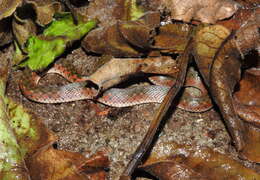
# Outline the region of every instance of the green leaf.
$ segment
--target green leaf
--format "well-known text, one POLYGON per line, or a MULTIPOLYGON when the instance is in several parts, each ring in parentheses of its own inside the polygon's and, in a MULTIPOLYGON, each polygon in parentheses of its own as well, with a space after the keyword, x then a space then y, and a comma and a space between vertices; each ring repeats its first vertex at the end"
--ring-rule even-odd
POLYGON ((39 135, 40 133, 35 122, 33 121, 35 121, 32 117, 22 105, 18 104, 12 100, 10 99, 6 99, 6 101, 8 105, 10 121, 10 125, 14 132, 16 137, 18 140, 20 146, 19 150, 23 158, 29 151, 30 153, 31 149, 36 142, 37 141, 39 141, 39 135))
POLYGON ((51 39, 44 39, 34 36, 33 36, 28 39, 28 44, 27 49, 29 58, 24 62, 19 65, 23 67, 27 66, 32 70, 36 70, 41 69, 46 67, 51 63, 52 63, 55 58, 63 53, 66 47, 66 40, 63 38, 59 37, 51 39))
POLYGON ((75 25, 71 14, 64 14, 60 19, 54 20, 48 28, 44 30, 43 35, 37 36, 33 36, 28 39, 26 48, 27 48, 29 58, 19 65, 22 67, 27 66, 32 70, 38 70, 46 67, 53 62, 55 58, 61 55, 66 49, 66 45, 71 43, 73 41, 77 40, 81 38, 93 28, 96 26, 97 22, 96 20, 91 20, 86 23, 80 23, 75 25))
POLYGON ((1 180, 28 180, 29 178, 26 174, 26 169, 23 157, 21 154, 20 147, 18 144, 15 134, 10 124, 10 117, 9 117, 7 105, 5 100, 6 98, 5 94, 6 92, 6 87, 8 68, 7 58, 3 58, 1 62, 2 72, 1 76, 0 77, 0 174, 1 180))
POLYGON ((97 22, 94 20, 89 21, 86 23, 80 23, 76 25, 74 23, 73 19, 71 15, 65 14, 62 18, 58 20, 54 20, 50 26, 43 32, 44 36, 65 36, 70 40, 76 40, 81 38, 82 37, 93 28, 96 26, 97 22))

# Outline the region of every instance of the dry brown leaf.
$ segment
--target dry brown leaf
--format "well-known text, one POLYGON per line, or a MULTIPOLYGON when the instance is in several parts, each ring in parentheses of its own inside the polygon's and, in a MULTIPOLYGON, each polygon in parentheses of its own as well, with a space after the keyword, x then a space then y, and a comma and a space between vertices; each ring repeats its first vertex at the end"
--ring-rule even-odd
POLYGON ((137 57, 142 55, 143 54, 139 52, 130 46, 128 44, 125 39, 121 36, 119 31, 118 30, 118 24, 116 24, 104 29, 102 28, 96 29, 92 31, 86 36, 82 42, 82 47, 87 51, 89 51, 100 54, 112 55, 118 57, 137 57))
MULTIPOLYGON (((214 100, 218 106, 225 121, 229 131, 236 146, 238 150, 242 150, 246 146, 245 133, 246 131, 244 123, 241 121, 236 113, 233 101, 232 94, 236 85, 240 78, 240 69, 241 63, 239 59, 239 55, 244 53, 248 50, 254 48, 255 41, 258 41, 254 39, 255 35, 247 37, 242 37, 240 34, 245 31, 239 31, 236 34, 236 39, 228 40, 227 38, 230 32, 229 30, 222 26, 218 25, 206 27, 198 31, 195 37, 195 56, 196 62, 199 68, 201 73, 209 87, 214 100), (251 44, 245 48, 242 47, 238 49, 238 42, 244 42, 248 38, 254 42, 248 44, 251 44), (227 39, 223 46, 223 43, 225 39, 227 39), (217 54, 216 53, 218 49, 220 49, 217 54)), ((247 26, 244 27, 247 31, 247 26)))
POLYGON ((173 74, 178 72, 178 68, 176 62, 171 57, 167 56, 161 56, 163 57, 147 58, 113 58, 102 66, 94 73, 90 75, 88 79, 97 85, 103 90, 108 88, 121 82, 127 78, 131 75, 139 73, 150 73, 168 75, 173 75, 173 74))
POLYGON ((260 80, 260 76, 257 76, 251 73, 249 72, 251 71, 246 71, 242 79, 239 84, 239 91, 237 91, 234 95, 238 102, 245 105, 252 106, 260 106, 260 83, 259 85, 260 80))
POLYGON ((12 42, 13 38, 11 26, 11 18, 6 18, 1 20, 0 21, 0 46, 2 46, 11 42, 12 42))
POLYGON ((219 25, 213 25, 211 26, 207 26, 202 28, 198 30, 195 36, 194 51, 195 59, 196 63, 198 66, 202 76, 205 81, 205 82, 209 87, 209 77, 213 59, 217 51, 220 47, 223 41, 229 36, 230 32, 228 29, 223 26, 219 25))
POLYGON ((138 57, 145 54, 149 49, 150 44, 151 46, 151 39, 153 35, 152 32, 154 31, 155 27, 159 25, 160 19, 160 14, 157 12, 149 12, 139 19, 135 21, 122 21, 115 24, 106 28, 99 28, 90 32, 84 39, 82 42, 82 47, 87 51, 95 52, 96 53, 110 55, 118 57, 138 57))
POLYGON ((58 1, 46 0, 43 1, 39 0, 25 0, 26 3, 32 5, 33 9, 35 10, 36 16, 36 23, 37 23, 42 26, 49 24, 53 19, 54 12, 55 13, 61 11, 61 5, 58 1))
POLYGON ((30 158, 27 162, 28 167, 30 171, 30 174, 33 180, 106 180, 106 173, 103 169, 108 167, 108 159, 104 153, 95 155, 87 159, 82 155, 78 153, 67 152, 65 151, 56 150, 51 147, 47 147, 40 150, 30 158))
POLYGON ((10 110, 9 115, 15 123, 12 127, 14 128, 16 137, 23 155, 24 155, 24 159, 30 175, 31 179, 36 180, 84 180, 88 179, 105 180, 106 176, 106 173, 104 169, 108 167, 109 163, 108 158, 105 152, 99 152, 92 156, 93 157, 88 158, 78 153, 68 152, 54 149, 52 145, 57 139, 41 122, 35 115, 28 110, 17 104, 10 101, 9 104, 9 108, 10 110))
POLYGON ((132 21, 125 23, 123 23, 119 22, 118 28, 123 37, 132 45, 138 47, 138 48, 149 49, 151 42, 152 38, 155 34, 154 29, 160 25, 160 16, 159 12, 147 12, 142 18, 137 21, 132 21))
POLYGON ((9 16, 11 16, 18 6, 22 4, 22 0, 2 0, 4 1, 0 1, 0 20, 9 16))
POLYGON ((31 18, 33 17, 27 17, 23 19, 19 18, 17 13, 14 13, 14 17, 12 23, 12 29, 15 36, 16 40, 23 51, 24 49, 25 44, 30 36, 36 35, 37 31, 37 29, 36 25, 31 18))
POLYGON ((236 101, 236 111, 241 118, 245 121, 247 125, 246 127, 247 129, 244 134, 247 143, 240 155, 244 158, 254 162, 260 162, 260 141, 259 143, 260 134, 259 130, 260 126, 260 86, 259 84, 260 80, 260 76, 256 74, 250 73, 249 69, 244 75, 242 80, 240 81, 239 86, 239 91, 237 91, 234 95, 234 97, 236 101))
POLYGON ((162 144, 162 147, 168 148, 166 152, 163 156, 156 152, 152 152, 151 156, 147 160, 140 168, 148 172, 161 180, 187 180, 191 179, 208 180, 215 180, 230 179, 234 180, 245 179, 259 179, 260 175, 255 171, 244 166, 237 161, 233 160, 227 155, 221 154, 212 150, 208 148, 198 147, 195 148, 188 145, 180 145, 172 142, 162 144))
POLYGON ((248 125, 246 122, 246 133, 245 131, 244 136, 246 143, 246 145, 240 153, 240 158, 248 160, 252 162, 260 163, 260 140, 259 142, 260 136, 259 127, 256 127, 248 123, 248 125))
POLYGON ((191 26, 190 26, 186 24, 168 24, 164 26, 162 26, 160 27, 158 35, 154 37, 155 44, 154 45, 156 48, 161 49, 161 52, 167 52, 178 53, 182 53, 186 47, 189 36, 188 35, 190 31, 191 26))
POLYGON ((249 9, 252 8, 257 7, 259 4, 259 0, 236 0, 236 2, 237 2, 243 6, 244 7, 249 9))
POLYGON ((1 158, 0 165, 0 179, 25 180, 31 180, 28 174, 28 170, 25 164, 23 157, 22 151, 19 145, 13 129, 9 114, 9 110, 7 104, 7 98, 5 94, 8 80, 9 79, 10 65, 9 66, 10 61, 9 57, 11 56, 12 50, 12 45, 8 49, 0 52, 0 60, 1 58, 0 65, 0 124, 1 132, 0 139, 1 137, 0 144, 0 154, 1 158))
POLYGON ((167 8, 171 11, 171 15, 172 19, 179 20, 186 22, 190 22, 192 20, 196 20, 200 21, 204 23, 215 23, 216 21, 225 19, 230 17, 238 10, 239 6, 239 4, 232 0, 187 0, 183 1, 179 0, 161 0, 161 3, 167 8))
POLYGON ((66 0, 66 4, 69 8, 74 17, 77 21, 81 21, 85 22, 89 20, 90 19, 98 19, 100 23, 99 24, 100 27, 107 27, 112 25, 116 23, 116 22, 119 18, 114 15, 113 13, 117 12, 117 9, 118 1, 104 0, 87 1, 83 0, 77 0, 77 2, 74 2, 71 0, 67 1, 66 0))

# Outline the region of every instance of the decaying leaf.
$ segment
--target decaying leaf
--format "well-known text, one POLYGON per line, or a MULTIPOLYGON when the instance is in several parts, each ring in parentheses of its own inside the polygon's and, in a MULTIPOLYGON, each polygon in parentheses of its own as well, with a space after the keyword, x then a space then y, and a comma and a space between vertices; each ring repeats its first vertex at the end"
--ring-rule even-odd
POLYGON ((146 171, 161 180, 187 180, 191 179, 208 180, 213 180, 231 179, 235 180, 244 179, 259 179, 260 175, 253 170, 248 168, 236 161, 226 155, 216 152, 208 148, 204 147, 194 147, 186 145, 180 145, 172 142, 170 143, 164 143, 163 147, 167 148, 166 153, 162 157, 159 153, 153 152, 146 162, 140 168, 146 171))
POLYGON ((136 20, 140 18, 144 14, 145 10, 140 6, 138 5, 141 3, 137 3, 137 0, 127 0, 123 1, 124 3, 124 8, 126 13, 124 13, 125 17, 124 20, 136 20))
POLYGON ((15 52, 13 56, 12 64, 15 65, 20 63, 27 57, 26 54, 24 54, 19 46, 15 40, 14 43, 15 52))
POLYGON ((103 154, 96 155, 87 159, 82 155, 78 153, 74 153, 70 152, 56 150, 50 147, 47 150, 46 147, 43 151, 39 151, 27 162, 30 172, 32 179, 43 180, 62 180, 66 179, 77 180, 94 180, 92 179, 101 180, 106 180, 106 173, 104 170, 108 165, 108 158, 103 154))
POLYGON ((91 51, 96 53, 112 55, 118 57, 135 57, 143 55, 148 49, 151 44, 152 33, 154 30, 154 28, 158 26, 160 21, 160 14, 157 12, 149 12, 139 19, 135 21, 125 21, 119 22, 115 24, 104 29, 103 28, 99 28, 91 32, 86 36, 82 42, 83 48, 87 51, 91 51))
MULTIPOLYGON (((70 16, 62 22, 55 21, 44 31, 43 35, 29 37, 36 34, 36 27, 31 16, 25 20, 16 14, 11 16, 21 1, 3 1, 0 5, 0 47, 12 41, 10 21, 13 16, 13 32, 20 46, 24 52, 28 51, 28 60, 21 64, 35 70, 45 68, 57 57, 63 53, 67 44, 79 39, 87 32, 96 25, 96 21, 88 21, 93 18, 101 20, 100 26, 86 37, 82 43, 86 51, 115 56, 121 58, 113 58, 102 66, 86 80, 94 82, 102 91, 124 80, 129 76, 138 73, 149 73, 162 74, 170 76, 178 71, 175 62, 166 56, 153 58, 133 59, 122 57, 156 56, 161 53, 183 53, 188 41, 192 36, 192 43, 184 57, 194 55, 196 63, 212 96, 219 108, 239 153, 240 157, 255 162, 260 162, 259 151, 260 147, 259 118, 260 114, 258 92, 259 78, 253 77, 246 73, 240 84, 240 90, 233 95, 234 88, 240 78, 240 61, 250 50, 255 49, 260 53, 259 28, 259 7, 254 0, 243 1, 221 0, 188 0, 184 1, 172 0, 151 1, 125 0, 106 0, 86 1, 82 0, 60 1, 53 1, 25 0, 23 4, 29 4, 34 8, 36 15, 36 22, 41 26, 45 26, 52 21, 54 13, 60 11, 62 2, 72 11, 74 17, 70 16), (180 22, 159 27, 161 19, 169 12, 162 10, 162 6, 170 11, 172 19, 192 23, 188 25, 180 22), (216 25, 202 25, 198 27, 196 20, 205 23, 219 23, 216 25), (238 10, 240 6, 237 2, 250 9, 242 8, 238 10), (254 99, 244 95, 253 93, 254 99), (147 10, 161 10, 161 13, 147 10), (73 20, 77 20, 78 25, 74 25, 73 20), (192 27, 196 32, 190 33, 192 27), (223 22, 218 21, 228 19, 223 22)), ((3 145, 0 153, 5 160, 0 166, 0 179, 29 179, 28 169, 32 179, 83 179, 95 179, 102 180, 106 178, 104 170, 108 165, 108 160, 105 153, 99 153, 88 159, 81 155, 54 149, 52 145, 56 139, 28 110, 10 100, 3 102, 4 96, 0 100, 3 112, 0 125, 3 133, 8 132, 1 141, 3 145), (9 117, 11 117, 11 124, 7 123, 7 108, 9 108, 9 117)), ((220 154, 206 148, 198 148, 194 150, 190 147, 177 145, 172 142, 171 149, 175 151, 164 157, 150 157, 147 162, 142 168, 161 179, 237 179, 241 178, 250 179, 260 179, 259 174, 220 154)), ((184 99, 187 94, 198 95, 202 92, 197 91, 192 87, 188 87, 189 91, 184 91, 184 99)), ((183 78, 178 83, 180 89, 186 73, 178 75, 183 78)), ((20 50, 16 59, 22 60, 24 57, 20 50)), ((0 88, 0 93, 4 95, 5 83, 0 88)), ((0 74, 6 78, 5 69, 1 69, 0 74)), ((188 58, 185 57, 184 70, 188 64, 188 58)), ((132 160, 136 161, 146 148, 132 160)), ((44 95, 49 95, 47 87, 44 95)), ((167 110, 162 108, 161 112, 167 110)))
MULTIPOLYGON (((0 119, 1 139, 0 154, 1 158, 0 167, 0 178, 3 180, 27 180, 31 179, 40 180, 62 180, 67 179, 80 180, 84 180, 88 179, 105 180, 106 176, 104 169, 108 167, 108 159, 105 152, 100 152, 87 159, 78 153, 74 153, 56 150, 51 145, 56 141, 56 137, 46 128, 36 116, 27 109, 11 100, 6 98, 5 93, 6 85, 8 77, 8 58, 3 58, 8 55, 1 53, 0 56, 1 60, 0 67, 1 76, 0 81, 0 119)), ((8 51, 9 54, 12 51, 8 51)))
POLYGON ((229 30, 222 26, 218 25, 214 25, 203 28, 197 32, 195 42, 195 50, 196 62, 205 81, 208 85, 212 94, 213 98, 217 104, 221 111, 230 133, 236 146, 239 151, 244 147, 245 143, 243 137, 243 133, 245 130, 243 124, 236 114, 234 108, 232 100, 232 94, 234 90, 235 84, 239 81, 240 77, 240 68, 239 53, 235 46, 233 41, 226 41, 224 47, 222 47, 224 42, 227 38, 230 33, 229 30), (218 54, 215 54, 219 48, 218 54))
MULTIPOLYGON (((259 16, 260 12, 260 8, 256 8, 250 11, 249 17, 245 17, 243 18, 248 18, 242 23, 241 21, 241 26, 236 33, 235 42, 238 49, 243 58, 250 50, 255 49, 257 50, 260 46, 260 34, 259 30, 260 24, 260 18, 259 16)), ((242 10, 241 15, 243 12, 242 10)))
POLYGON ((259 5, 259 1, 257 0, 236 0, 236 2, 237 2, 247 9, 249 9, 257 7, 259 5))
POLYGON ((154 46, 159 49, 161 49, 161 52, 167 52, 178 53, 182 53, 184 50, 187 44, 188 39, 191 26, 190 26, 186 24, 166 24, 168 25, 161 26, 159 29, 159 33, 158 35, 154 37, 154 42, 155 40, 154 46))
MULTIPOLYGON (((254 127, 256 126, 251 125, 251 123, 246 123, 245 128, 246 126, 246 131, 244 134, 244 138, 246 142, 246 145, 240 153, 240 157, 243 159, 244 159, 248 160, 252 162, 259 163, 260 161, 260 141, 259 143, 260 136, 259 127, 254 127)), ((258 109, 259 111, 259 108, 258 109)))
MULTIPOLYGON (((213 91, 212 93, 218 95, 215 96, 217 104, 222 104, 219 106, 225 119, 227 119, 232 125, 233 123, 234 135, 232 136, 238 136, 236 141, 240 141, 241 148, 237 148, 241 150, 249 146, 242 144, 245 143, 251 144, 247 135, 252 127, 243 127, 246 125, 240 121, 234 110, 234 103, 232 99, 231 95, 234 90, 234 87, 240 78, 240 63, 238 59, 239 54, 243 56, 244 54, 253 49, 256 49, 259 45, 259 38, 258 25, 259 21, 256 20, 256 14, 259 10, 253 10, 251 14, 241 28, 237 31, 235 35, 235 39, 228 41, 220 51, 212 67, 211 78, 211 87, 213 91), (227 88, 224 90, 225 86, 227 88)), ((255 134, 254 137, 259 135, 255 134)), ((254 138, 251 139, 254 141, 254 138)))
POLYGON ((72 179, 79 180, 92 179, 92 177, 97 177, 97 180, 104 180, 106 175, 104 170, 108 165, 108 158, 104 152, 100 152, 88 159, 82 155, 78 153, 66 152, 67 151, 55 150, 51 145, 56 141, 56 137, 43 125, 39 119, 29 111, 20 105, 10 100, 8 102, 8 107, 10 110, 9 114, 11 118, 11 127, 14 129, 15 135, 19 144, 21 154, 24 159, 30 175, 31 179, 44 180, 51 180, 72 179))
POLYGON ((14 17, 12 22, 12 26, 13 32, 15 36, 17 42, 21 48, 21 49, 25 51, 25 44, 30 36, 35 36, 37 32, 36 24, 35 24, 31 18, 32 17, 19 17, 17 13, 14 13, 14 17))
POLYGON ((12 15, 13 13, 20 4, 21 6, 22 0, 4 0, 0 2, 0 20, 2 20, 2 19, 12 15))
POLYGON ((187 0, 183 1, 175 0, 161 0, 161 3, 167 8, 171 11, 171 15, 172 19, 179 20, 186 22, 190 22, 192 20, 196 20, 200 21, 204 23, 215 23, 216 21, 225 19, 231 17, 237 10, 239 6, 239 4, 232 0, 187 0))
POLYGON ((259 85, 260 80, 260 76, 250 73, 250 70, 247 70, 244 74, 242 79, 239 83, 239 91, 237 91, 234 95, 234 96, 238 102, 244 105, 251 106, 260 106, 260 83, 259 85))
POLYGON ((244 148, 241 154, 242 157, 254 162, 260 162, 260 141, 259 143, 260 134, 259 130, 260 126, 260 93, 259 95, 260 89, 259 83, 260 81, 260 76, 252 73, 251 74, 249 69, 244 75, 242 80, 240 81, 239 86, 239 91, 237 91, 234 95, 234 96, 236 103, 236 111, 239 116, 246 122, 246 130, 244 134, 247 144, 244 148))
POLYGON ((153 32, 154 28, 159 26, 160 18, 160 16, 158 12, 156 13, 152 12, 148 12, 139 21, 131 21, 127 23, 123 23, 119 22, 118 25, 118 29, 121 34, 126 41, 127 41, 133 46, 144 49, 148 49, 151 44, 152 38, 155 32, 153 32))
POLYGON ((54 13, 61 11, 61 5, 58 1, 46 0, 43 1, 39 0, 26 0, 26 3, 32 5, 36 13, 36 21, 39 25, 43 26, 49 24, 53 19, 54 13))
POLYGON ((7 44, 11 42, 12 42, 13 38, 11 26, 11 18, 7 18, 0 20, 0 46, 6 45, 7 44))
MULTIPOLYGON (((5 57, 7 57, 7 54, 1 53, 0 56, 1 59, 0 66, 0 119, 0 155, 1 159, 0 164, 0 179, 7 180, 29 180, 28 171, 24 161, 22 153, 14 132, 10 124, 10 121, 8 113, 8 109, 6 103, 6 98, 5 93, 8 76, 9 69, 8 66, 9 60, 5 57)), ((9 52, 6 53, 10 53, 10 49, 9 47, 9 52)))
POLYGON ((95 53, 102 54, 113 55, 117 57, 141 56, 142 54, 128 45, 128 44, 120 35, 118 31, 117 24, 114 25, 109 27, 105 29, 102 28, 91 31, 88 36, 86 36, 82 42, 82 46, 86 51, 90 51, 95 53))
POLYGON ((175 60, 168 56, 163 57, 162 55, 162 57, 158 57, 152 58, 153 57, 145 58, 113 58, 102 66, 94 73, 87 78, 86 79, 91 81, 97 85, 100 89, 104 90, 113 86, 123 81, 128 78, 132 75, 140 73, 149 73, 166 75, 170 76, 173 75, 178 72, 178 67, 175 60))
POLYGON ((209 77, 213 59, 217 51, 221 46, 221 45, 225 39, 229 36, 230 32, 229 30, 222 26, 218 25, 213 25, 211 26, 207 26, 198 30, 195 36, 194 52, 195 58, 196 63, 198 66, 202 76, 205 81, 205 83, 209 85, 209 77))

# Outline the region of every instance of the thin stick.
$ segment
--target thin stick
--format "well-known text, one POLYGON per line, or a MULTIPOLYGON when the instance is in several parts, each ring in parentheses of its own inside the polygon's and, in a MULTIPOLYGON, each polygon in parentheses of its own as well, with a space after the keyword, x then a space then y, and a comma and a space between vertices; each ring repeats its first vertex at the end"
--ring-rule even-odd
POLYGON ((179 59, 180 63, 180 71, 177 76, 177 80, 175 84, 171 87, 160 106, 155 115, 154 119, 153 119, 149 128, 145 136, 133 155, 132 159, 131 160, 128 164, 126 168, 120 178, 120 180, 124 180, 131 179, 131 176, 134 171, 139 164, 140 164, 143 157, 151 145, 158 128, 162 120, 169 108, 173 99, 174 99, 183 85, 185 80, 188 63, 189 59, 189 55, 191 47, 191 40, 189 40, 188 44, 185 49, 183 55, 181 55, 179 59))

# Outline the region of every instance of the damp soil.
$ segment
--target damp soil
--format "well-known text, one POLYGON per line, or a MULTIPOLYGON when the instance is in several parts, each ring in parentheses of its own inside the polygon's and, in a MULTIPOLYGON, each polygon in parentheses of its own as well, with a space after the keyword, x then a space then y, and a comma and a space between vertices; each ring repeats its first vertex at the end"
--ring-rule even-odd
MULTIPOLYGON (((10 73, 10 75, 7 91, 8 96, 35 112, 42 120, 46 126, 56 134, 59 138, 55 146, 56 148, 69 151, 79 152, 83 154, 90 155, 100 150, 104 150, 108 152, 110 162, 110 168, 108 174, 108 179, 115 180, 120 176, 138 145, 141 141, 159 105, 154 103, 139 105, 123 108, 113 108, 88 100, 77 101, 68 103, 52 104, 42 104, 30 101, 23 96, 19 90, 17 82, 21 75, 21 71, 17 70, 10 73)), ((171 107, 160 129, 152 151, 156 151, 163 155, 168 153, 168 149, 162 145, 165 142, 176 142, 182 144, 188 144, 194 146, 209 147, 218 152, 229 155, 231 157, 238 160, 236 151, 230 143, 230 138, 216 107, 210 110, 202 113, 192 113, 171 107)), ((65 57, 58 59, 59 63, 69 63, 74 66, 79 73, 83 75, 90 75, 96 68, 100 57, 93 55, 89 55, 80 48, 78 48, 65 57)), ((48 85, 54 84, 59 86, 68 83, 58 75, 50 74, 42 79, 40 83, 48 85)), ((243 161, 246 166, 253 167, 253 164, 243 161)), ((138 178, 142 180, 147 178, 138 178)))

